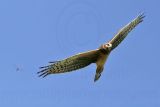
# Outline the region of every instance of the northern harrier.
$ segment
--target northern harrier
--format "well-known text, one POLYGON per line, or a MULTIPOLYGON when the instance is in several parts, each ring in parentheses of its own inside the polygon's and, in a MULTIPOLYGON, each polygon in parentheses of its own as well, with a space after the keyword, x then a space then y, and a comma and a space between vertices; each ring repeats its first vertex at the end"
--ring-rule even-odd
POLYGON ((41 68, 42 70, 38 72, 39 76, 45 77, 46 76, 50 74, 55 74, 68 72, 83 68, 91 64, 92 63, 96 63, 97 67, 95 76, 94 81, 97 81, 100 77, 104 67, 104 65, 108 57, 112 50, 113 50, 121 43, 131 30, 135 28, 138 24, 142 22, 144 17, 145 17, 144 14, 141 14, 138 16, 128 24, 121 29, 114 37, 113 39, 112 39, 108 42, 102 45, 97 49, 82 53, 77 54, 68 58, 59 61, 51 62, 50 61, 50 65, 42 67, 41 68))

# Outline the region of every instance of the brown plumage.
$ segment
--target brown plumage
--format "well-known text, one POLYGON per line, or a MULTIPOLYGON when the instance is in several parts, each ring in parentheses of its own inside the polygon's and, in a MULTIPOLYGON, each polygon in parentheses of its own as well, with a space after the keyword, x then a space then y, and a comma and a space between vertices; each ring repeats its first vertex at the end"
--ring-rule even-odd
POLYGON ((132 29, 136 27, 137 25, 143 21, 144 16, 145 15, 141 14, 140 15, 124 27, 116 34, 114 38, 109 41, 109 42, 102 45, 98 48, 98 49, 82 53, 75 55, 60 61, 51 62, 51 64, 47 66, 42 67, 41 66, 42 70, 38 72, 39 76, 43 76, 44 77, 50 74, 64 73, 83 68, 91 64, 92 63, 96 63, 97 67, 95 76, 94 81, 97 81, 100 77, 104 67, 104 65, 111 51, 117 47, 124 39, 132 29))

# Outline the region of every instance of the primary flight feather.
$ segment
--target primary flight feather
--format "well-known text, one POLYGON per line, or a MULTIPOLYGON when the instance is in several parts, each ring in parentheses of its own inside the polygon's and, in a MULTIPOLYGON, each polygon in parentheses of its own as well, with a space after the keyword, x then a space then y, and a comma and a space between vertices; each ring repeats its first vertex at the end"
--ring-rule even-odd
POLYGON ((135 18, 135 19, 125 26, 115 35, 113 39, 112 39, 108 42, 102 45, 97 49, 82 53, 78 54, 75 55, 60 61, 51 62, 50 65, 42 67, 41 68, 42 70, 38 72, 39 76, 45 77, 50 74, 52 74, 63 73, 72 71, 83 68, 91 64, 92 63, 96 63, 97 67, 95 76, 94 81, 97 81, 100 77, 104 67, 104 65, 111 51, 114 49, 121 43, 131 30, 135 28, 138 24, 142 22, 144 17, 145 17, 144 14, 140 14, 140 15, 135 18))

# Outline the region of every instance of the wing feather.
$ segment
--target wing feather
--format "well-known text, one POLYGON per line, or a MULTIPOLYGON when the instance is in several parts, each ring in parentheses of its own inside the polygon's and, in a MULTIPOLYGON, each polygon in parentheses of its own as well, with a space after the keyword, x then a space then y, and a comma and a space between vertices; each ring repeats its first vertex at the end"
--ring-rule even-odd
POLYGON ((145 17, 144 14, 141 14, 138 16, 132 21, 125 26, 116 34, 114 38, 110 41, 108 42, 112 44, 112 50, 115 48, 121 43, 131 30, 133 30, 138 24, 142 22, 144 17, 145 17))
POLYGON ((68 72, 82 68, 87 66, 96 61, 98 57, 98 52, 100 51, 96 50, 92 50, 94 51, 90 51, 83 53, 78 54, 74 56, 72 56, 63 60, 59 61, 56 62, 47 66, 41 67, 43 69, 37 73, 41 75, 38 75, 44 77, 50 74, 63 73, 68 72))

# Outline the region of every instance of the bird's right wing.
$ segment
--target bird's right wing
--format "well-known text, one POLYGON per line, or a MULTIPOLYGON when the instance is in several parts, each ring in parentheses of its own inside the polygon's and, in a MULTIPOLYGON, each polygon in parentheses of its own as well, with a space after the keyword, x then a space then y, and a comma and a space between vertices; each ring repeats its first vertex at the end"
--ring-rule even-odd
POLYGON ((38 76, 42 76, 44 77, 50 74, 63 73, 68 72, 82 68, 87 66, 92 63, 93 63, 97 60, 99 51, 97 50, 92 50, 94 51, 90 51, 78 54, 65 59, 60 61, 55 62, 50 65, 42 67, 41 66, 42 70, 37 73, 41 75, 38 76))
POLYGON ((135 19, 125 26, 115 35, 113 39, 108 42, 111 44, 112 44, 112 50, 115 48, 121 43, 131 30, 133 30, 138 24, 142 22, 144 17, 145 17, 144 14, 140 14, 139 16, 135 18, 135 19))

